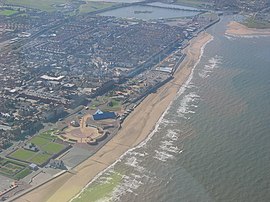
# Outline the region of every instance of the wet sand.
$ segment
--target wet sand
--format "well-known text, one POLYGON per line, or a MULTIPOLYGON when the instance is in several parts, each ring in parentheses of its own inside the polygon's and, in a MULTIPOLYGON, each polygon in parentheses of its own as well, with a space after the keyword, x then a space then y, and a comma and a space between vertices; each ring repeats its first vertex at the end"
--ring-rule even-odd
POLYGON ((244 36, 261 35, 270 35, 270 29, 260 29, 250 28, 246 27, 246 26, 234 21, 232 21, 227 25, 227 29, 225 33, 225 34, 229 35, 238 36, 244 36))
POLYGON ((212 36, 206 33, 201 33, 200 35, 192 40, 190 44, 185 50, 187 56, 181 64, 174 76, 175 78, 157 90, 157 92, 148 96, 127 118, 122 125, 122 128, 114 138, 110 141, 95 154, 75 168, 73 173, 67 173, 44 185, 36 189, 16 200, 16 202, 37 201, 41 202, 45 201, 54 202, 64 202, 68 201, 78 194, 95 176, 117 160, 123 154, 129 149, 134 147, 144 140, 151 132, 157 122, 176 95, 182 84, 186 81, 192 70, 192 69, 199 58, 201 53, 201 47, 210 40, 211 40, 212 36))

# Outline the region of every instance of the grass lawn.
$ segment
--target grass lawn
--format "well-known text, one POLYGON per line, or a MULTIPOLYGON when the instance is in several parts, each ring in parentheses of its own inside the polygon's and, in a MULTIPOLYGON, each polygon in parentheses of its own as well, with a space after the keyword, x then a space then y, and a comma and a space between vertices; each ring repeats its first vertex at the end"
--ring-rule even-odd
POLYGON ((86 1, 86 4, 81 5, 79 9, 79 12, 82 13, 87 13, 103 9, 108 8, 114 5, 116 5, 116 3, 110 2, 100 2, 90 1, 86 1))
MULTIPOLYGON (((34 163, 38 165, 40 165, 44 163, 50 159, 53 155, 58 153, 63 150, 66 146, 66 145, 53 142, 53 140, 58 138, 53 134, 57 131, 53 130, 50 130, 35 136, 29 140, 29 142, 34 144, 35 145, 39 148, 39 151, 37 152, 30 151, 25 149, 21 148, 12 153, 10 156, 11 157, 21 161, 25 161, 30 163, 34 163)), ((0 165, 4 164, 5 160, 4 159, 0 159, 0 165)), ((21 174, 22 176, 26 174, 26 176, 28 171, 23 171, 25 172, 21 174)))
POLYGON ((39 147, 43 147, 42 146, 47 144, 51 141, 50 140, 37 136, 34 137, 29 141, 39 147))
POLYGON ((62 4, 67 2, 67 0, 6 0, 5 2, 6 4, 10 4, 20 6, 36 9, 42 10, 44 11, 51 12, 56 10, 58 9, 54 7, 53 4, 58 4, 56 5, 62 4))
POLYGON ((29 168, 25 168, 25 169, 18 173, 14 176, 14 179, 18 180, 23 178, 32 172, 29 168))
POLYGON ((97 98, 96 98, 92 100, 91 101, 90 109, 95 109, 101 105, 105 104, 108 100, 108 97, 104 96, 102 96, 97 98))
POLYGON ((15 172, 22 170, 24 167, 25 166, 18 165, 11 162, 9 162, 5 164, 5 167, 7 167, 15 172))
POLYGON ((1 166, 5 164, 7 161, 6 159, 0 157, 0 164, 1 166))
POLYGON ((109 197, 112 192, 120 183, 122 179, 122 176, 119 174, 115 173, 108 177, 109 179, 108 181, 104 183, 100 183, 96 185, 91 185, 80 194, 79 197, 74 199, 73 202, 79 202, 98 201, 102 201, 100 200, 107 198, 105 197, 109 197))
POLYGON ((117 100, 113 99, 110 101, 108 102, 111 102, 111 106, 108 105, 102 110, 107 111, 116 111, 121 109, 121 102, 117 100))
POLYGON ((12 176, 14 174, 12 170, 7 168, 8 167, 1 167, 0 172, 1 173, 7 176, 12 176))
POLYGON ((49 130, 39 134, 37 137, 39 137, 44 138, 49 140, 53 140, 57 139, 57 136, 55 135, 54 134, 58 131, 53 129, 51 130, 49 130))
POLYGON ((27 161, 38 153, 31 151, 23 149, 19 149, 17 150, 10 155, 12 157, 16 159, 24 161, 27 161))
POLYGON ((30 159, 30 162, 34 163, 38 165, 40 165, 46 162, 51 156, 50 154, 44 153, 38 153, 37 155, 30 159))
POLYGON ((0 173, 4 175, 12 178, 17 180, 21 179, 31 173, 31 170, 29 169, 27 164, 18 162, 13 160, 5 159, 1 159, 0 162, 1 162, 0 173))
POLYGON ((65 147, 64 145, 52 142, 51 142, 46 145, 42 147, 42 150, 48 153, 52 154, 56 154, 63 150, 65 147))
POLYGON ((265 29, 266 29, 270 28, 270 23, 266 21, 254 19, 253 17, 250 17, 248 18, 242 23, 246 26, 250 28, 265 29))
POLYGON ((0 15, 9 16, 17 13, 19 11, 11 10, 0 10, 0 15))

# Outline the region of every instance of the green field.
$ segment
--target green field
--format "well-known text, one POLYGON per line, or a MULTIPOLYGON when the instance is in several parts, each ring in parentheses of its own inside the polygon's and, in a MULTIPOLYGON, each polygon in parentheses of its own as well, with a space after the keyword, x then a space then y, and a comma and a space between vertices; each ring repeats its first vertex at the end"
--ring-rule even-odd
POLYGON ((65 145, 60 144, 52 142, 50 142, 50 143, 42 147, 42 150, 51 154, 56 154, 63 150, 65 147, 65 145))
POLYGON ((250 28, 265 29, 269 29, 270 27, 270 22, 268 22, 263 20, 259 20, 252 17, 247 18, 243 23, 246 26, 250 28))
POLYGON ((30 163, 34 163, 38 165, 40 165, 46 162, 52 155, 44 152, 33 152, 28 150, 22 149, 18 149, 9 156, 18 160, 25 161, 30 163))
POLYGON ((90 107, 91 109, 95 109, 101 105, 106 104, 104 103, 108 102, 109 98, 105 96, 101 96, 96 98, 92 100, 91 99, 91 103, 90 107))
POLYGON ((108 105, 102 110, 109 111, 116 111, 120 110, 122 106, 121 107, 121 102, 115 99, 111 99, 110 102, 111 105, 110 106, 108 105))
POLYGON ((8 4, 19 6, 21 6, 29 8, 37 9, 45 11, 50 12, 57 10, 57 8, 52 5, 57 5, 62 4, 67 2, 67 0, 6 0, 5 3, 8 4))
POLYGON ((30 163, 31 162, 35 164, 40 165, 44 163, 49 160, 49 159, 51 156, 51 154, 43 153, 38 153, 38 154, 34 156, 34 157, 30 159, 30 163))
POLYGON ((86 4, 81 5, 79 9, 79 12, 82 13, 87 13, 100 10, 103 9, 108 8, 114 5, 116 5, 116 3, 108 2, 100 2, 90 1, 86 1, 86 4))
POLYGON ((39 135, 34 137, 29 141, 32 143, 38 146, 40 150, 41 150, 50 154, 56 154, 63 150, 65 147, 66 146, 58 143, 52 142, 52 141, 56 139, 56 137, 52 135, 54 131, 48 131, 43 133, 42 133, 39 135))
POLYGON ((54 139, 58 139, 57 138, 54 134, 56 134, 54 133, 58 131, 55 130, 50 130, 46 131, 38 135, 40 137, 41 137, 52 140, 54 139))
POLYGON ((51 140, 47 139, 37 136, 33 137, 30 141, 32 143, 39 147, 39 148, 49 143, 50 141, 51 140))
POLYGON ((25 168, 25 169, 15 175, 13 178, 17 180, 21 179, 28 175, 32 172, 30 169, 31 168, 25 168))
POLYGON ((25 161, 27 161, 36 155, 37 153, 32 151, 26 150, 21 148, 17 150, 10 155, 10 157, 20 160, 25 161))
POLYGON ((107 178, 110 179, 106 182, 100 183, 96 185, 91 185, 82 192, 79 196, 79 197, 71 201, 76 202, 87 202, 92 201, 90 202, 98 201, 102 201, 102 199, 104 199, 110 196, 110 195, 116 187, 120 184, 122 179, 122 175, 115 173, 114 173, 107 178))
POLYGON ((41 165, 49 160, 53 155, 57 154, 67 147, 63 144, 60 144, 53 141, 58 138, 53 134, 57 131, 51 130, 49 130, 38 135, 29 140, 29 143, 32 143, 38 147, 39 151, 37 152, 30 151, 25 149, 21 148, 17 150, 10 155, 10 157, 21 161, 25 161, 30 163, 34 163, 38 165, 41 165))
POLYGON ((4 10, 0 10, 0 15, 8 16, 18 13, 18 11, 13 10, 9 10, 8 9, 4 10))
POLYGON ((27 164, 18 162, 17 161, 1 158, 0 161, 0 173, 5 176, 10 177, 17 180, 24 178, 26 176, 31 173, 31 170, 29 169, 27 164))

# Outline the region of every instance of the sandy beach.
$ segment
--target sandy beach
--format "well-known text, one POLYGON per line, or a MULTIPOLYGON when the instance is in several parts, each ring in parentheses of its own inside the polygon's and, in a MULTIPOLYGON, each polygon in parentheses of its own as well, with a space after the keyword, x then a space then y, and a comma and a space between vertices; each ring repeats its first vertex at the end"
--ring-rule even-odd
POLYGON ((241 24, 235 21, 231 21, 227 26, 227 29, 225 33, 225 34, 229 35, 238 36, 244 36, 261 35, 270 35, 270 29, 259 29, 249 28, 244 25, 241 24))
POLYGON ((75 168, 73 173, 67 173, 44 185, 36 189, 16 200, 17 202, 36 201, 41 202, 45 201, 54 202, 64 202, 68 201, 78 194, 95 176, 117 160, 123 154, 129 149, 134 147, 144 140, 151 132, 162 115, 176 95, 181 85, 185 82, 192 71, 192 69, 199 58, 201 53, 201 47, 213 38, 212 36, 206 33, 201 33, 199 36, 191 40, 190 46, 185 49, 187 56, 181 64, 174 76, 175 78, 165 85, 160 88, 157 92, 148 96, 128 117, 124 122, 121 129, 116 136, 103 147, 95 154, 75 168))

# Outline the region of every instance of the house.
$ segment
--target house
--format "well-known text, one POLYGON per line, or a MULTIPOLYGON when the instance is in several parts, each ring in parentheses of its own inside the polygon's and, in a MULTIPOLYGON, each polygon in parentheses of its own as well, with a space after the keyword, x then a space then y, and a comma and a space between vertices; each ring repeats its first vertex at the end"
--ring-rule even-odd
POLYGON ((52 159, 51 159, 49 163, 49 165, 51 168, 60 169, 64 169, 65 168, 64 164, 62 160, 52 159))
POLYGON ((40 150, 38 148, 35 144, 31 143, 27 143, 27 144, 23 146, 23 148, 30 151, 37 152, 40 150))
POLYGON ((29 167, 30 169, 35 171, 38 170, 38 166, 36 164, 32 163, 29 165, 29 167))

